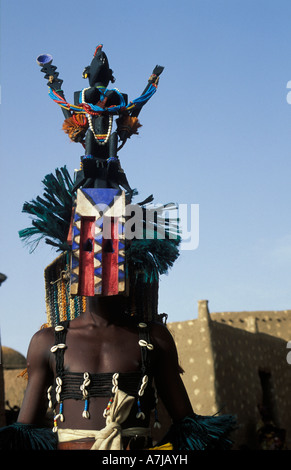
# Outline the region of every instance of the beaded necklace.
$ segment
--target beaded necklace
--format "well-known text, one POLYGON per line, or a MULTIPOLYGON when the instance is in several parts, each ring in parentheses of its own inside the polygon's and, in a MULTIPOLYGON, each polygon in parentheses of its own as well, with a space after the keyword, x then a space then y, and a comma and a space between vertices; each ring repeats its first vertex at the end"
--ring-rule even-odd
MULTIPOLYGON (((92 119, 92 114, 93 114, 97 115, 101 113, 98 112, 94 113, 92 111, 89 113, 87 113, 87 116, 89 127, 96 141, 99 145, 105 145, 108 141, 111 134, 113 121, 113 117, 111 113, 109 116, 109 119, 108 130, 106 134, 97 134, 95 133, 92 119)), ((82 90, 81 95, 81 103, 86 110, 87 103, 85 99, 85 92, 92 87, 87 87, 82 90)), ((105 87, 96 87, 100 90, 101 88, 105 90, 101 92, 101 97, 103 96, 105 99, 105 94, 107 90, 105 87)), ((114 90, 118 93, 119 97, 121 95, 123 102, 124 100, 119 90, 115 88, 114 90)))

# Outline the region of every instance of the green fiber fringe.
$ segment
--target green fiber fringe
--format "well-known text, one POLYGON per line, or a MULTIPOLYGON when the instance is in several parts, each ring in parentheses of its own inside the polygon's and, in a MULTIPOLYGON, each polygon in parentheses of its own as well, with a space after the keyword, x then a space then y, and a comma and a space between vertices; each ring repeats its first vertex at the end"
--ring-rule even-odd
POLYGON ((66 241, 70 223, 74 198, 72 190, 73 183, 65 165, 64 167, 55 170, 55 175, 51 173, 45 176, 43 181, 44 187, 43 197, 38 196, 30 202, 25 202, 21 211, 32 216, 32 226, 19 231, 19 237, 25 241, 30 247, 32 253, 38 245, 40 241, 44 239, 46 243, 56 247, 58 252, 68 250, 68 246, 66 241))
POLYGON ((185 451, 198 450, 230 450, 233 444, 230 435, 236 428, 236 421, 234 417, 230 415, 214 416, 202 416, 193 414, 173 424, 162 442, 172 442, 174 450, 181 450, 185 451))
POLYGON ((0 451, 8 451, 15 450, 19 451, 28 450, 57 450, 57 438, 50 428, 40 428, 36 426, 28 424, 23 424, 19 422, 0 428, 0 451))
POLYGON ((164 239, 162 240, 134 239, 126 250, 126 256, 127 262, 131 269, 137 273, 143 273, 143 282, 151 282, 159 279, 159 275, 166 274, 179 256, 179 247, 180 239, 174 240, 164 239))

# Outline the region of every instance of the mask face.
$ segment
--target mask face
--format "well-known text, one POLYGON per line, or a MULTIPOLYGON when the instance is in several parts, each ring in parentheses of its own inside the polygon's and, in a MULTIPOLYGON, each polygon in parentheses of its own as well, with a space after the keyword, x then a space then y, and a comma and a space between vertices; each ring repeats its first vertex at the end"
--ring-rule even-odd
POLYGON ((88 189, 78 189, 76 202, 71 230, 72 253, 71 258, 71 295, 86 296, 100 295, 104 296, 126 294, 127 285, 125 277, 125 195, 124 191, 113 189, 86 188, 88 189))

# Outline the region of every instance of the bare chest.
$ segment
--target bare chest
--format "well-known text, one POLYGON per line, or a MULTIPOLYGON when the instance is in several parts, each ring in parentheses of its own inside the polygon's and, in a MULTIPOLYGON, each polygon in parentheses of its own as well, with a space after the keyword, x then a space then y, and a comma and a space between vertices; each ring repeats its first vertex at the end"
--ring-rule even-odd
POLYGON ((139 370, 141 361, 141 354, 138 333, 118 328, 104 329, 92 328, 85 332, 69 331, 66 338, 66 347, 64 353, 64 368, 73 372, 81 372, 85 370, 90 373, 113 372, 131 372, 139 370))

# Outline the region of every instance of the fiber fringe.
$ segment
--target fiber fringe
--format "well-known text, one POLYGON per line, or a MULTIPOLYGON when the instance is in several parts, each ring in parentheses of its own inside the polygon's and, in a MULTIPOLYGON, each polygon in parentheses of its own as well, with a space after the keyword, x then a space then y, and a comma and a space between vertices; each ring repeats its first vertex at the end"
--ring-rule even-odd
POLYGON ((43 197, 38 196, 33 200, 29 202, 25 202, 21 211, 32 216, 32 226, 19 231, 19 237, 29 245, 32 253, 38 245, 40 241, 44 239, 46 243, 56 247, 59 252, 68 249, 67 241, 68 229, 70 224, 74 197, 72 190, 73 183, 66 166, 55 170, 55 175, 51 173, 45 176, 42 182, 44 186, 43 197))
POLYGON ((138 129, 142 126, 139 121, 137 117, 128 116, 124 116, 120 118, 119 117, 116 121, 117 125, 117 131, 120 136, 123 136, 123 133, 126 133, 127 138, 129 138, 134 134, 138 134, 138 129))
POLYGON ((157 281, 160 275, 167 273, 179 256, 179 246, 180 240, 166 240, 168 239, 160 240, 142 240, 134 239, 126 250, 127 262, 135 272, 139 275, 143 272, 143 279, 145 283, 150 282, 157 281))
POLYGON ((57 326, 61 321, 72 320, 77 317, 86 310, 86 299, 82 296, 75 296, 72 300, 70 293, 70 279, 69 268, 70 260, 68 252, 65 252, 60 255, 49 265, 44 269, 45 291, 45 299, 47 319, 47 326, 57 326))
POLYGON ((63 130, 69 137, 71 141, 76 142, 83 142, 84 138, 85 138, 85 134, 88 128, 88 122, 86 116, 85 116, 81 114, 73 114, 73 116, 71 117, 66 119, 63 124, 63 130))
POLYGON ((165 437, 161 443, 166 442, 172 442, 174 450, 182 450, 186 451, 191 450, 230 450, 233 443, 229 436, 237 427, 235 418, 231 415, 213 416, 202 416, 193 414, 173 424, 165 437))
POLYGON ((18 423, 14 423, 14 424, 0 428, 0 451, 9 450, 15 450, 19 451, 28 450, 57 450, 57 438, 50 428, 40 428, 34 425, 18 423))

